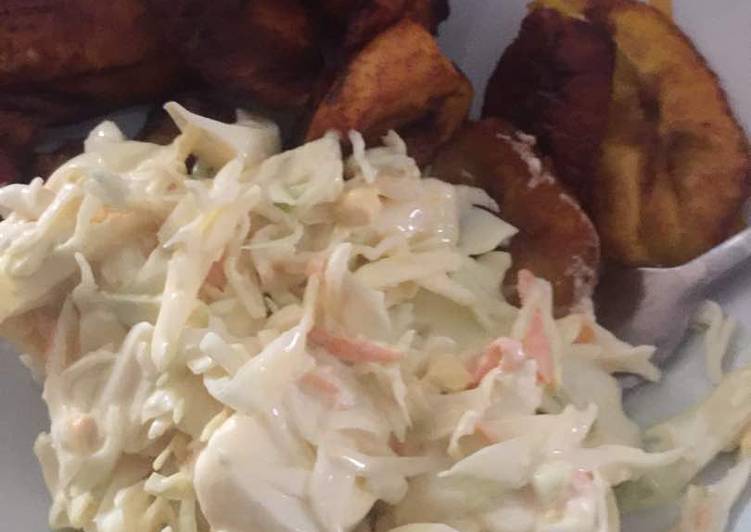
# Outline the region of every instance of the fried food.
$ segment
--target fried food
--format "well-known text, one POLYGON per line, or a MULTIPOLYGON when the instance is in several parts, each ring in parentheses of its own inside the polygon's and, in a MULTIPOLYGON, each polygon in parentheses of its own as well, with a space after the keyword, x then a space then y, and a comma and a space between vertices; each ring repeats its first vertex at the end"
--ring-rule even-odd
POLYGON ((153 56, 158 48, 157 33, 152 19, 147 15, 142 0, 38 0, 31 2, 27 0, 6 0, 0 4, 0 85, 39 82, 138 63, 148 56, 153 56))
POLYGON ((217 0, 210 2, 199 0, 147 0, 150 11, 164 23, 164 31, 169 41, 178 51, 186 64, 197 72, 207 84, 226 92, 253 96, 259 103, 274 107, 299 107, 306 103, 322 66, 321 50, 315 21, 300 0, 254 0, 250 2, 238 2, 234 0, 217 0))
POLYGON ((678 265, 703 253, 727 237, 737 226, 742 203, 748 197, 751 166, 747 139, 730 111, 726 97, 716 77, 694 46, 670 19, 655 9, 637 2, 613 0, 607 8, 598 8, 590 15, 610 24, 618 50, 608 128, 603 145, 594 190, 592 212, 608 257, 628 265, 678 265))
POLYGON ((599 265, 599 239, 594 226, 574 198, 566 192, 549 169, 536 156, 531 138, 518 132, 511 126, 499 119, 487 119, 463 127, 441 151, 431 167, 431 175, 452 183, 478 186, 486 190, 499 203, 501 216, 520 230, 511 241, 509 250, 513 258, 512 267, 504 279, 505 292, 517 302, 516 285, 519 270, 526 269, 550 281, 553 287, 556 315, 564 315, 583 298, 591 295, 596 282, 599 265))
POLYGON ((649 4, 669 17, 672 17, 673 11, 673 4, 672 0, 649 0, 649 4))
POLYGON ((340 38, 345 52, 351 52, 359 49, 377 35, 395 23, 404 18, 409 18, 419 23, 434 34, 437 29, 438 25, 449 16, 448 0, 368 0, 364 1, 350 0, 321 0, 319 4, 324 13, 339 24, 340 30, 344 35, 340 38))
POLYGON ((360 131, 367 141, 373 142, 391 129, 397 130, 407 143, 411 155, 422 164, 429 162, 437 149, 448 140, 466 118, 473 94, 471 86, 463 74, 443 55, 431 34, 419 24, 408 19, 404 19, 379 35, 357 54, 341 72, 314 112, 305 136, 307 140, 318 138, 329 130, 335 130, 345 134, 350 130, 360 131))
POLYGON ((328 18, 337 20, 341 23, 346 23, 360 13, 369 13, 386 24, 379 27, 377 33, 381 31, 394 22, 405 16, 410 17, 432 31, 437 29, 438 24, 448 18, 450 10, 448 0, 313 0, 311 3, 328 18))
POLYGON ((439 24, 447 19, 450 14, 450 8, 448 0, 412 0, 407 9, 407 16, 420 23, 432 32, 436 34, 439 24))
POLYGON ((165 98, 174 91, 184 86, 183 72, 175 62, 153 59, 137 64, 100 71, 93 73, 62 78, 49 82, 17 84, 0 90, 0 109, 17 111, 36 116, 46 125, 85 118, 106 112, 117 107, 145 103, 165 98))
POLYGON ((607 29, 576 17, 567 15, 556 9, 539 8, 534 10, 524 19, 519 35, 503 54, 488 84, 484 100, 483 116, 496 116, 506 119, 520 129, 537 137, 541 151, 550 157, 561 180, 585 205, 589 203, 599 148, 607 127, 607 109, 610 99, 614 59, 614 45, 607 29))
POLYGON ((20 181, 23 175, 21 161, 27 158, 31 147, 42 126, 40 122, 32 116, 26 116, 22 113, 11 110, 4 110, 0 108, 0 185, 20 181))
POLYGON ((61 157, 51 154, 33 155, 32 150, 44 129, 49 126, 73 122, 105 113, 122 106, 148 102, 163 99, 183 84, 182 72, 175 63, 159 59, 128 66, 64 78, 50 82, 28 83, 6 87, 0 91, 0 173, 0 182, 12 182, 34 175, 45 175, 36 169, 48 167, 61 157))
POLYGON ((28 87, 31 91, 57 95, 85 101, 95 108, 94 112, 101 112, 102 108, 136 104, 161 100, 178 90, 185 90, 188 82, 184 67, 171 56, 164 57, 150 57, 137 64, 114 68, 80 76, 67 77, 48 83, 28 87))

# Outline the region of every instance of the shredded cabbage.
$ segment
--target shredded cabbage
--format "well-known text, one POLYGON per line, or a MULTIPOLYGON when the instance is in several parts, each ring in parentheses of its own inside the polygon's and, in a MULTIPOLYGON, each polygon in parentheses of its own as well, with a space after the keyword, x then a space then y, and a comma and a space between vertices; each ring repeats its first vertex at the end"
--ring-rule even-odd
POLYGON ((737 323, 735 319, 724 314, 720 306, 715 301, 705 301, 698 311, 694 319, 695 326, 704 330, 705 361, 707 374, 711 382, 716 385, 723 379, 723 360, 727 352, 734 333, 737 327, 737 323))
POLYGON ((456 187, 421 175, 398 135, 391 131, 378 147, 367 147, 358 133, 350 134, 354 155, 345 159, 334 134, 282 153, 276 126, 243 115, 236 124, 224 124, 166 105, 182 133, 168 147, 126 140, 113 123, 103 123, 88 136, 84 153, 60 167, 49 179, 0 189, 0 331, 18 344, 43 378, 52 427, 34 445, 53 500, 49 525, 101 532, 295 531, 299 532, 616 531, 620 524, 612 488, 623 483, 649 481, 651 473, 678 469, 681 487, 751 419, 751 400, 738 401, 750 387, 748 372, 730 376, 704 408, 652 431, 655 453, 642 451, 638 429, 623 412, 614 372, 630 372, 657 379, 651 348, 628 346, 597 325, 589 312, 553 319, 550 286, 531 277, 520 310, 502 299, 500 284, 511 258, 498 248, 515 233, 491 198, 479 189, 456 187), (192 170, 185 166, 189 154, 200 161, 192 170))
POLYGON ((728 523, 731 509, 748 483, 751 472, 751 459, 745 458, 729 470, 721 480, 709 486, 689 486, 684 501, 680 519, 675 528, 675 532, 724 532, 728 523))

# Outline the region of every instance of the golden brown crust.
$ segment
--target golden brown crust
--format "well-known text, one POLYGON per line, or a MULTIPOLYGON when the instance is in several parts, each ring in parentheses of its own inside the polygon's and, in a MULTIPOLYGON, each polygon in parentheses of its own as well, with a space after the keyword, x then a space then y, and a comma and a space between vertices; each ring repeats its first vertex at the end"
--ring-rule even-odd
POLYGON ((436 31, 439 23, 448 16, 448 6, 446 2, 438 0, 370 0, 360 3, 358 8, 354 9, 346 22, 346 33, 344 39, 344 48, 349 51, 354 51, 359 49, 377 35, 390 26, 404 18, 408 18, 420 24, 432 33, 436 31))
POLYGON ((497 116, 508 120, 520 129, 537 137, 542 151, 551 158, 560 178, 586 205, 589 201, 599 147, 607 127, 607 108, 610 97, 614 58, 614 46, 608 31, 603 27, 565 15, 554 9, 534 9, 524 20, 519 35, 502 56, 488 84, 482 116, 497 116))
POLYGON ((141 0, 6 0, 0 4, 0 86, 12 83, 37 82, 110 68, 135 64, 155 53, 158 47, 156 33, 141 0))
POLYGON ((390 129, 396 129, 405 139, 412 155, 421 163, 429 161, 439 146, 446 142, 466 118, 472 96, 471 86, 464 76, 442 53, 433 37, 419 24, 408 19, 404 19, 379 35, 357 54, 340 73, 314 112, 305 136, 307 140, 318 138, 329 130, 335 130, 345 134, 350 130, 360 130, 368 141, 376 141, 390 129))
POLYGON ((7 87, 0 92, 0 176, 0 182, 10 182, 37 175, 45 175, 38 170, 44 170, 61 158, 53 155, 33 156, 32 149, 45 127, 69 122, 95 116, 123 106, 163 99, 180 85, 182 74, 176 64, 160 59, 148 59, 142 63, 58 79, 53 83, 46 82, 28 83, 7 87))
POLYGON ((402 18, 408 17, 421 24, 429 30, 435 32, 439 24, 448 18, 450 10, 448 0, 315 0, 310 2, 315 10, 319 12, 326 18, 337 21, 342 26, 349 26, 346 31, 351 34, 349 42, 353 44, 357 42, 362 44, 402 18))
POLYGON ((162 99, 177 90, 184 87, 185 80, 184 71, 181 65, 169 57, 149 57, 136 64, 104 70, 84 75, 60 78, 51 83, 34 84, 12 88, 16 92, 23 90, 36 93, 54 95, 84 102, 95 113, 118 106, 150 102, 162 99))
POLYGON ((667 16, 655 9, 637 2, 613 0, 607 8, 595 9, 591 15, 606 21, 611 26, 618 51, 608 126, 594 190, 593 216, 600 231, 606 253, 612 260, 631 265, 677 265, 698 256, 726 238, 735 227, 743 201, 748 197, 751 164, 746 136, 734 118, 721 85, 693 44, 667 16))
POLYGON ((201 76, 207 84, 225 92, 252 96, 261 104, 274 107, 302 106, 306 103, 322 65, 320 45, 315 21, 300 0, 254 0, 250 2, 231 0, 214 0, 208 3, 201 0, 147 0, 149 8, 163 23, 163 30, 169 42, 180 54, 184 62, 201 76))
POLYGON ((499 119, 486 119, 462 128, 447 146, 443 148, 431 167, 431 175, 453 183, 483 187, 499 203, 501 217, 519 229, 519 233, 512 239, 509 250, 512 256, 512 268, 503 280, 509 296, 516 302, 516 283, 518 270, 527 269, 552 283, 557 316, 565 314, 583 298, 590 296, 596 282, 599 265, 599 239, 594 226, 574 198, 566 192, 549 169, 537 159, 530 139, 499 119))

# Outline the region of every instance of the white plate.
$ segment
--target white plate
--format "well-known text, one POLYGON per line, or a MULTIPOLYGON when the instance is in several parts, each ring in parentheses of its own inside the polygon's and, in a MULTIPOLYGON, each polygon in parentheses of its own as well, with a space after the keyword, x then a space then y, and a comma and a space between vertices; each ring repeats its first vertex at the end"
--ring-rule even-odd
MULTIPOLYGON (((0 344, 0 507, 3 511, 2 528, 22 532, 41 532, 47 530, 47 513, 50 502, 31 448, 36 435, 47 427, 48 421, 38 387, 11 351, 0 344)), ((751 2, 744 0, 675 0, 677 20, 692 37, 722 79, 737 113, 747 129, 751 130, 751 13, 751 2)), ((441 42, 448 53, 465 71, 474 82, 478 94, 482 94, 485 83, 501 51, 514 36, 524 12, 525 0, 453 0, 453 15, 442 29, 441 42)), ((681 358, 671 369, 663 383, 642 389, 627 402, 631 412, 642 423, 649 424, 677 412, 703 397, 710 388, 703 371, 700 343, 691 337, 686 344, 681 358)), ((744 330, 736 340, 736 352, 743 352, 751 339, 747 332, 751 330, 751 266, 718 286, 713 297, 740 321, 744 330)), ((668 511, 655 514, 633 516, 625 521, 624 532, 663 532, 673 518, 668 511)), ((737 512, 734 531, 751 530, 751 509, 737 512)), ((751 352, 733 357, 733 366, 751 362, 751 352)))

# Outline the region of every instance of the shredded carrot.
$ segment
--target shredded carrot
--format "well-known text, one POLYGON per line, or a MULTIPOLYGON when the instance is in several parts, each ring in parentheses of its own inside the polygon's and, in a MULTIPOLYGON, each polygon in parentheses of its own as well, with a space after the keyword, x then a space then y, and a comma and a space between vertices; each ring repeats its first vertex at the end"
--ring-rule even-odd
POLYGON ((43 309, 31 311, 30 315, 32 324, 32 333, 31 338, 39 347, 40 352, 45 355, 51 350, 54 341, 57 324, 57 318, 50 315, 43 309))
POLYGON ((306 276, 311 277, 317 275, 322 275, 324 271, 325 267, 325 258, 319 255, 316 255, 307 262, 305 268, 305 272, 306 276))
POLYGON ((536 281, 536 278, 533 273, 526 269, 523 269, 518 272, 517 277, 517 290, 521 299, 522 303, 527 299, 531 290, 533 286, 536 281))
POLYGON ((479 435, 485 444, 489 445, 495 443, 497 443, 500 439, 497 434, 484 423, 481 421, 476 424, 475 428, 475 432, 479 435))
POLYGON ((579 333, 573 343, 585 344, 594 342, 596 338, 595 334, 594 329, 591 325, 584 323, 579 332, 579 333))
POLYGON ((500 365, 507 371, 513 371, 519 368, 523 358, 522 345, 515 340, 508 338, 498 338, 489 344, 471 372, 472 377, 471 386, 477 386, 488 373, 500 365))
POLYGON ((334 380, 324 373, 316 370, 312 370, 301 377, 300 382, 303 386, 316 391, 335 400, 340 396, 341 392, 340 388, 334 380))
POLYGON ((576 493, 580 493, 584 492, 591 487, 594 479, 594 476, 592 472, 584 469, 575 469, 572 480, 571 487, 576 493))
POLYGON ((406 448, 404 442, 402 442, 392 433, 389 439, 389 446, 395 454, 401 456, 405 456, 406 452, 406 448))
POLYGON ((213 286, 219 289, 223 289, 227 283, 227 278, 224 271, 224 257, 212 263, 205 279, 205 284, 213 286))
POLYGON ((693 525, 696 530, 705 531, 710 530, 710 525, 713 515, 713 511, 706 501, 701 501, 692 516, 693 525))
POLYGON ((326 350, 331 355, 344 361, 358 363, 370 362, 379 363, 387 363, 397 361, 402 357, 402 353, 393 349, 381 346, 373 342, 365 340, 354 340, 333 335, 326 331, 320 328, 313 328, 308 335, 308 340, 314 344, 326 350))
POLYGON ((548 384, 553 383, 554 371, 551 346, 544 329, 544 321, 541 313, 538 309, 533 315, 528 329, 522 343, 525 353, 531 358, 537 361, 538 373, 541 382, 548 384))

